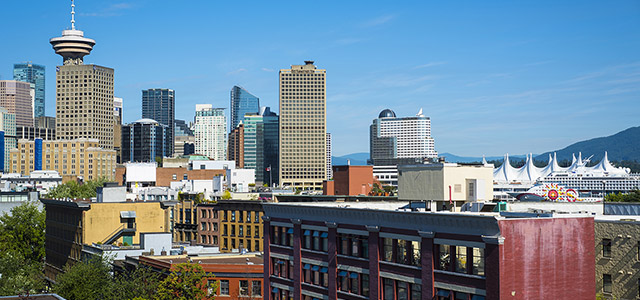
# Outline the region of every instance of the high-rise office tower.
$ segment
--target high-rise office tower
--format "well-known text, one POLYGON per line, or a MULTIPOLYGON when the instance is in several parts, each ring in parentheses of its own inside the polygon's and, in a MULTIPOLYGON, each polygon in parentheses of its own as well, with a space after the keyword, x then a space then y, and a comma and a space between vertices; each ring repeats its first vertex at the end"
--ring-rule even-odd
POLYGON ((228 143, 228 160, 235 161, 236 163, 236 168, 244 168, 244 123, 239 123, 237 127, 232 130, 229 134, 228 143))
POLYGON ((0 171, 6 172, 10 172, 10 155, 11 149, 17 148, 16 127, 16 123, 15 114, 9 113, 7 109, 0 107, 0 141, 2 144, 0 159, 2 159, 2 166, 0 167, 0 171))
POLYGON ((231 89, 230 98, 230 116, 231 120, 230 129, 231 130, 235 129, 242 120, 243 122, 245 114, 250 113, 258 113, 259 107, 259 98, 253 95, 241 87, 235 86, 231 89))
POLYGON ((142 91, 142 118, 146 118, 155 120, 161 124, 168 126, 170 129, 171 152, 173 153, 175 124, 175 91, 170 89, 150 89, 142 91))
POLYGON ((210 104, 197 104, 194 129, 195 139, 195 154, 205 155, 214 160, 225 160, 227 157, 227 149, 226 118, 224 112, 224 108, 215 108, 210 104))
POLYGON ((433 158, 437 158, 437 153, 434 146, 434 140, 431 136, 431 127, 430 118, 424 116, 421 108, 416 116, 408 117, 396 117, 396 113, 389 109, 385 109, 379 115, 377 119, 374 119, 370 129, 370 158, 369 163, 376 165, 390 165, 422 163, 424 159, 433 158))
POLYGON ((174 141, 174 147, 173 151, 174 155, 187 155, 195 153, 195 140, 194 133, 184 120, 175 120, 174 141))
POLYGON ((332 162, 332 140, 331 133, 326 133, 326 172, 327 180, 329 180, 333 177, 332 162))
POLYGON ((83 31, 75 29, 75 6, 72 1, 72 10, 71 29, 62 31, 62 36, 50 39, 51 44, 56 53, 63 57, 63 65, 56 67, 56 138, 64 140, 74 140, 80 138, 97 139, 99 146, 105 149, 114 149, 114 90, 114 69, 95 65, 85 65, 83 60, 84 56, 89 55, 95 44, 95 40, 84 37, 83 31))
POLYGON ((133 123, 122 126, 122 162, 155 162, 157 158, 161 159, 172 155, 171 149, 171 142, 168 138, 170 129, 169 127, 151 119, 141 119, 133 123))
POLYGON ((9 113, 15 114, 16 122, 16 126, 26 126, 33 127, 34 125, 32 105, 31 84, 26 82, 10 80, 0 80, 0 107, 6 108, 9 113))
POLYGON ((279 120, 278 115, 270 111, 270 107, 261 107, 259 113, 253 114, 246 114, 244 121, 244 168, 256 169, 256 184, 270 184, 278 182, 278 149, 279 139, 278 126, 279 120))
POLYGON ((33 114, 34 118, 45 116, 45 67, 41 65, 33 64, 29 62, 27 63, 22 63, 14 64, 13 75, 13 79, 18 81, 27 82, 33 85, 34 95, 32 106, 33 106, 33 114))
POLYGON ((303 189, 322 189, 322 181, 326 179, 326 84, 325 79, 327 70, 315 68, 313 61, 305 61, 305 65, 292 65, 290 69, 281 69, 279 74, 280 87, 279 92, 280 97, 279 148, 279 181, 280 185, 303 189))

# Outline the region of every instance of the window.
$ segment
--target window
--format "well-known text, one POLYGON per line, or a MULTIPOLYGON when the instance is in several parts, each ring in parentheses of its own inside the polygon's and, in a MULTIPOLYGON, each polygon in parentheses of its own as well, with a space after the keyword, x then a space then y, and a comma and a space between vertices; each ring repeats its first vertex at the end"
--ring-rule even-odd
POLYGON ((209 296, 213 295, 215 292, 215 284, 213 280, 208 280, 207 283, 207 292, 209 296))
POLYGON ((606 293, 612 293, 612 278, 610 274, 603 274, 603 292, 606 293))
POLYGON ((384 261, 389 261, 389 262, 393 261, 393 239, 389 238, 384 238, 383 241, 383 257, 384 261))
POLYGON ((220 280, 220 295, 229 295, 229 280, 220 280))
POLYGON ((262 288, 261 286, 262 282, 260 281, 255 280, 253 281, 252 282, 252 296, 261 296, 262 294, 262 288))
POLYGON ((602 242, 602 253, 603 257, 611 257, 611 244, 612 244, 610 239, 603 239, 602 242))
POLYGON ((383 281, 383 299, 386 300, 394 300, 394 281, 391 279, 384 278, 383 281))
POLYGON ((234 222, 235 222, 236 218, 236 213, 235 211, 231 211, 231 221, 234 222))
POLYGON ((400 281, 397 281, 396 298, 398 300, 408 300, 408 287, 407 289, 408 283, 400 281))
POLYGON ((478 248, 473 248, 472 270, 472 274, 477 275, 484 276, 484 249, 478 248))
POLYGON ((461 273, 467 273, 467 267, 466 269, 467 263, 467 247, 459 246, 455 246, 456 250, 456 266, 455 271, 461 273))
POLYGON ((421 285, 417 284, 412 284, 411 287, 411 299, 422 299, 421 292, 421 285))
POLYGON ((249 296, 249 284, 248 280, 240 280, 239 289, 239 295, 242 296, 249 296))
POLYGON ((395 262, 403 264, 406 262, 407 254, 407 242, 403 240, 397 240, 396 254, 396 258, 395 262))
POLYGON ((439 264, 438 266, 440 270, 444 270, 449 271, 450 269, 450 246, 448 245, 439 245, 439 257, 438 255, 439 260, 439 264))

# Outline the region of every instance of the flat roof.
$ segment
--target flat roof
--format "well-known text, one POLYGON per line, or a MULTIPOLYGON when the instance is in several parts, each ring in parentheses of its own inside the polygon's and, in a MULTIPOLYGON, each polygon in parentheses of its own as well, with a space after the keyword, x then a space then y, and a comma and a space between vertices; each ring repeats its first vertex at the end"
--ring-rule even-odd
POLYGON ((185 255, 161 256, 144 256, 151 259, 173 264, 185 263, 189 261, 202 264, 225 264, 223 265, 234 264, 245 265, 248 263, 256 265, 263 265, 264 261, 263 257, 256 254, 243 254, 245 255, 230 253, 232 254, 225 254, 209 256, 195 256, 193 257, 185 255))

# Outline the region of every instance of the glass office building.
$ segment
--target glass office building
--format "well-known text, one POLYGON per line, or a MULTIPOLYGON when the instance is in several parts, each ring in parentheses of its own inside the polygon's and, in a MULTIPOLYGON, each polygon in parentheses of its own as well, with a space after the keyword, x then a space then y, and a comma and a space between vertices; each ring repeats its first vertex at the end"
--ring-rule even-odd
POLYGON ((34 89, 33 112, 33 118, 42 117, 45 115, 45 66, 29 63, 20 63, 18 64, 14 64, 13 76, 14 80, 30 83, 34 89))
POLYGON ((246 114, 244 123, 244 168, 252 168, 256 170, 256 183, 261 184, 267 183, 278 184, 279 128, 279 120, 278 115, 270 111, 270 107, 261 107, 259 113, 255 114, 246 114))
POLYGON ((248 113, 250 114, 254 114, 258 113, 260 107, 259 104, 259 98, 253 95, 247 91, 243 88, 236 86, 234 86, 231 91, 230 104, 231 112, 231 116, 230 131, 237 127, 240 122, 244 120, 244 116, 248 113))
POLYGON ((152 119, 163 125, 169 126, 168 140, 169 139, 171 146, 169 153, 173 153, 173 148, 175 140, 174 136, 175 128, 175 91, 171 89, 150 89, 142 91, 142 118, 152 119))

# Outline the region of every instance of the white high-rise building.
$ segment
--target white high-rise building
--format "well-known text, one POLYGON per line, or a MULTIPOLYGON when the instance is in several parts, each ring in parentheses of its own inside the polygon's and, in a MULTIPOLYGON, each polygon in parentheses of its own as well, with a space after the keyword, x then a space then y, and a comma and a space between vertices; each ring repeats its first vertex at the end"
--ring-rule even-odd
POLYGON ((205 155, 214 160, 226 160, 227 156, 227 140, 226 129, 227 123, 224 108, 215 108, 210 104, 197 104, 194 128, 195 142, 195 154, 205 155))
POLYGON ((380 113, 378 118, 373 120, 370 130, 370 162, 374 165, 391 165, 421 163, 426 158, 436 158, 437 156, 434 145, 434 140, 431 136, 431 129, 430 118, 424 116, 421 108, 417 115, 410 117, 396 117, 395 113, 389 109, 385 109, 380 113))

